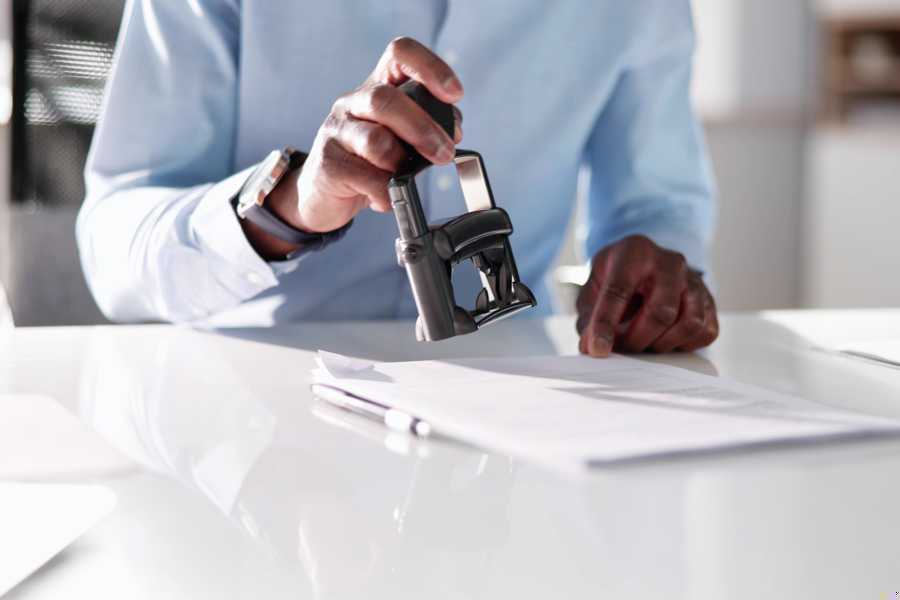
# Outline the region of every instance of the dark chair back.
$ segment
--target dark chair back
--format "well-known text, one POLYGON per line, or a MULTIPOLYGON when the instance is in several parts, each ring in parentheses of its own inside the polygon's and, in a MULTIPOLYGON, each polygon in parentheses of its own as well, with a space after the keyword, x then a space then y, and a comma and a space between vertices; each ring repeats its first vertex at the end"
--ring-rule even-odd
POLYGON ((13 0, 13 96, 9 241, 10 254, 7 290, 16 325, 65 325, 101 323, 105 321, 89 293, 80 268, 74 234, 75 217, 84 196, 83 170, 93 131, 100 110, 103 90, 112 63, 113 51, 125 0, 13 0))
POLYGON ((79 206, 85 194, 82 173, 93 130, 100 108, 103 90, 112 62, 113 51, 125 0, 14 0, 13 30, 14 84, 12 201, 40 206, 79 206))

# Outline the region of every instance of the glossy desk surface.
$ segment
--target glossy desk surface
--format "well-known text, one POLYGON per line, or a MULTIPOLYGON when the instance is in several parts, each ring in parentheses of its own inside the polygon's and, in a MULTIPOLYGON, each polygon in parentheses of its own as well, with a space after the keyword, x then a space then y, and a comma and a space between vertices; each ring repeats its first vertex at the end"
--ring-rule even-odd
MULTIPOLYGON (((208 332, 165 326, 21 329, 0 333, 0 392, 48 394, 76 414, 130 460, 118 469, 72 469, 65 481, 101 482, 119 495, 117 511, 11 595, 15 598, 542 598, 892 598, 900 588, 900 441, 885 440, 717 454, 608 468, 578 480, 469 447, 397 436, 314 402, 306 381, 317 348, 386 360, 515 354, 573 353, 577 343, 571 318, 516 320, 449 343, 415 344, 410 322, 308 324, 279 329, 208 332)), ((704 353, 650 358, 870 413, 900 418, 900 370, 825 352, 818 347, 858 339, 900 338, 900 311, 790 312, 724 316, 721 341, 704 353)))

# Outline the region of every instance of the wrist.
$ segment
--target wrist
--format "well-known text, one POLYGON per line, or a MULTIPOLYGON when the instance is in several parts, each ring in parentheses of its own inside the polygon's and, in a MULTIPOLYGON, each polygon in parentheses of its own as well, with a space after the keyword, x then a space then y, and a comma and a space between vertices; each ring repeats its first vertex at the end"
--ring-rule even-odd
POLYGON ((298 183, 302 167, 287 174, 274 188, 266 200, 266 206, 280 218, 291 226, 299 230, 314 233, 304 223, 299 210, 299 204, 298 183))
MULTIPOLYGON (((296 184, 300 169, 296 169, 287 174, 276 186, 268 196, 266 200, 267 207, 286 223, 302 231, 304 230, 299 224, 299 215, 297 209, 297 199, 296 184)), ((283 260, 297 250, 299 246, 276 237, 248 219, 241 219, 241 225, 244 232, 253 247, 264 260, 271 261, 283 260)))
POLYGON ((341 226, 325 230, 309 226, 299 208, 300 193, 298 188, 305 155, 289 147, 284 150, 271 152, 253 173, 232 202, 244 232, 254 249, 266 260, 277 261, 308 252, 319 250, 343 237, 352 223, 351 218, 341 226))
POLYGON ((245 235, 253 248, 262 259, 269 262, 286 260, 291 254, 298 250, 299 246, 284 241, 271 235, 259 226, 245 219, 241 219, 240 224, 245 235))
POLYGON ((314 234, 328 233, 341 228, 349 219, 342 220, 340 216, 330 215, 324 220, 320 217, 316 218, 315 211, 306 211, 310 214, 305 214, 300 208, 300 187, 302 183, 302 167, 284 178, 273 190, 267 200, 267 205, 271 211, 291 226, 303 232, 314 234))

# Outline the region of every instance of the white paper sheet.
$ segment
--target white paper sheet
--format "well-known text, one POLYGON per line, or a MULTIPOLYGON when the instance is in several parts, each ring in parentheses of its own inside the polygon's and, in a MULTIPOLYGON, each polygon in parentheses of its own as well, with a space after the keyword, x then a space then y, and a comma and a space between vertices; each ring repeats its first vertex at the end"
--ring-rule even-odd
POLYGON ((620 356, 599 360, 578 356, 547 356, 523 358, 490 358, 374 364, 364 369, 355 361, 356 370, 314 370, 313 381, 337 387, 355 395, 398 408, 429 422, 435 431, 488 448, 561 467, 598 465, 603 463, 723 448, 900 431, 900 422, 833 409, 819 403, 681 369, 620 356))
POLYGON ((884 363, 891 366, 900 367, 900 339, 896 340, 883 340, 856 342, 842 345, 837 349, 841 352, 854 356, 884 363))

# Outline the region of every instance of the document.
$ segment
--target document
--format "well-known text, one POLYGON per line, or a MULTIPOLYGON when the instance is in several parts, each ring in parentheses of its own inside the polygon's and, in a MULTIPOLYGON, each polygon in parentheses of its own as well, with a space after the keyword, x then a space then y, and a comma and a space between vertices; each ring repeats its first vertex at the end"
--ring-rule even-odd
POLYGON ((849 355, 879 362, 896 367, 900 367, 900 339, 895 340, 881 340, 850 343, 839 347, 838 351, 849 355))
POLYGON ((900 422, 837 409, 798 397, 780 394, 725 378, 709 376, 674 367, 616 355, 602 361, 581 356, 546 356, 522 358, 487 358, 386 363, 376 363, 320 352, 318 369, 313 372, 313 381, 405 412, 428 423, 434 431, 493 450, 558 467, 583 468, 623 461, 692 452, 759 445, 900 432, 900 422))

